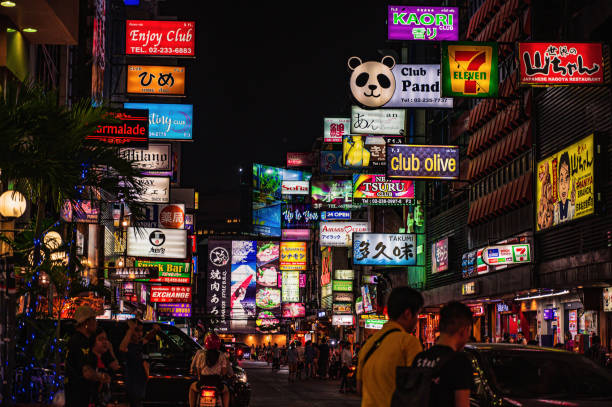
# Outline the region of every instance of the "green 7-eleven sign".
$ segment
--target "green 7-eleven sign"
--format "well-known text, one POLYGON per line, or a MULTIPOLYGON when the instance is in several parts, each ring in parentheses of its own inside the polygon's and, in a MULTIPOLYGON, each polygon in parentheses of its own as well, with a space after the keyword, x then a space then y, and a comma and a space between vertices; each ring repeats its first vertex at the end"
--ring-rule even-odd
POLYGON ((494 98, 498 96, 499 81, 498 66, 498 44, 493 42, 441 42, 441 97, 465 97, 494 98))

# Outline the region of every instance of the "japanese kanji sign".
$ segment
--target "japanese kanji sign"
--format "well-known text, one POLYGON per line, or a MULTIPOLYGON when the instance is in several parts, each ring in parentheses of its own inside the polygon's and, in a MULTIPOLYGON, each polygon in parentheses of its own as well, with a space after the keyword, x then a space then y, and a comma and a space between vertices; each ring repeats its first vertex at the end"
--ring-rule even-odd
POLYGON ((531 262, 531 257, 530 244, 512 244, 510 245, 498 245, 486 247, 482 252, 482 258, 485 264, 496 266, 506 264, 514 264, 527 263, 531 262))
POLYGON ((604 80, 604 74, 602 52, 602 43, 528 43, 519 43, 520 80, 522 84, 541 85, 575 84, 579 85, 590 84, 602 84, 604 80))
POLYGON ((389 179, 383 174, 353 174, 353 199, 355 203, 359 203, 375 205, 409 205, 414 197, 414 184, 412 180, 407 180, 389 179))
POLYGON ((147 203, 165 203, 169 202, 170 190, 170 177, 139 177, 135 179, 144 187, 142 194, 136 197, 136 201, 147 203))
POLYGON ((146 260, 135 260, 134 264, 137 267, 152 267, 158 269, 158 278, 137 278, 136 281, 147 281, 152 283, 157 282, 176 284, 191 284, 191 272, 189 263, 173 262, 166 262, 146 260))
POLYGON ((169 95, 174 95, 181 96, 185 94, 185 67, 158 66, 128 65, 127 74, 127 93, 136 94, 169 95))
POLYGON ((381 167, 386 166, 386 142, 383 137, 359 135, 348 135, 343 137, 343 149, 342 164, 344 167, 351 168, 381 167))
POLYGON ((282 271, 282 303, 299 302, 299 271, 282 271))
POLYGON ((445 238, 436 242, 432 243, 431 261, 432 263, 432 274, 440 272, 447 271, 449 266, 449 255, 448 257, 449 243, 448 238, 445 238))
POLYGON ((280 242, 280 270, 290 270, 303 271, 307 269, 307 242, 280 242))
POLYGON ((216 241, 210 240, 208 246, 208 259, 206 297, 206 311, 211 317, 219 319, 221 328, 225 329, 229 329, 230 317, 231 275, 232 241, 216 241))
POLYGON ((139 20, 126 20, 126 55, 133 55, 176 56, 195 56, 195 21, 161 21, 139 20))
POLYGON ((108 112, 109 117, 119 122, 111 124, 107 123, 98 126, 94 134, 84 137, 89 140, 96 140, 122 147, 148 147, 149 125, 147 117, 147 110, 140 108, 134 108, 132 109, 122 109, 117 112, 108 112))
POLYGON ((438 179, 458 179, 459 175, 459 147, 455 146, 411 145, 398 144, 387 146, 387 176, 391 178, 404 178, 417 179, 421 178, 438 179))
POLYGON ((442 88, 441 97, 463 97, 496 98, 498 94, 499 81, 498 66, 498 44, 494 42, 442 42, 441 49, 442 88))
POLYGON ((383 266, 412 266, 416 264, 416 234, 389 234, 367 233, 355 233, 353 239, 354 264, 360 265, 383 266))
POLYGON ((151 295, 150 302, 169 303, 191 303, 191 286, 151 286, 151 295))
POLYGON ((406 110, 402 109, 383 109, 369 110, 363 109, 358 106, 352 106, 351 115, 351 134, 374 134, 390 136, 401 136, 405 135, 406 110))
POLYGON ((388 39, 393 40, 414 40, 437 41, 457 41, 459 34, 459 9, 455 7, 406 6, 400 6, 388 5, 388 39))
POLYGON ((324 143, 338 143, 342 142, 342 137, 345 135, 351 134, 350 133, 351 118, 324 118, 324 143))

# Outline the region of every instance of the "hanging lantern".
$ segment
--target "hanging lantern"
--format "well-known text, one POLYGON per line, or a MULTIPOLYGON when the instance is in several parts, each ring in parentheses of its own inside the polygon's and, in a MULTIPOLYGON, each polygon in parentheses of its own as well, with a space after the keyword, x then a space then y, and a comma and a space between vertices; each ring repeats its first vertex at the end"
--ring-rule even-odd
POLYGON ((60 234, 58 232, 54 231, 49 231, 51 232, 46 233, 43 239, 43 242, 48 249, 50 250, 54 250, 60 247, 62 243, 62 239, 60 234))
POLYGON ((16 218, 21 217, 25 213, 26 207, 26 201, 24 196, 20 192, 12 190, 8 190, 0 195, 0 213, 3 217, 12 218, 16 218))

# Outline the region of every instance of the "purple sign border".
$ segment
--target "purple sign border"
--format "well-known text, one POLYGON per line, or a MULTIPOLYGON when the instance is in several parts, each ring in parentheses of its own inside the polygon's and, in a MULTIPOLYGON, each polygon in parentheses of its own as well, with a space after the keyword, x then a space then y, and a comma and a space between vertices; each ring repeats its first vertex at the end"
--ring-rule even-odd
POLYGON ((440 179, 455 180, 459 178, 460 170, 460 155, 458 146, 442 145, 398 145, 393 145, 387 146, 387 178, 394 178, 423 179, 440 179), (451 172, 443 169, 437 169, 429 171, 425 170, 425 163, 429 158, 439 160, 447 160, 450 158, 455 158, 455 170, 451 172), (392 163, 394 159, 398 160, 400 163, 414 160, 418 160, 419 170, 407 170, 405 169, 393 170, 392 163), (403 160, 399 159, 401 154, 403 160))
POLYGON ((453 7, 413 6, 395 5, 388 5, 388 40, 395 40, 435 41, 459 41, 459 7, 453 7), (405 21, 409 14, 414 13, 419 16, 419 21, 421 15, 427 13, 419 10, 423 9, 432 10, 427 14, 433 14, 435 19, 435 13, 453 14, 453 21, 452 30, 440 30, 440 26, 436 26, 435 22, 430 25, 412 24, 408 25, 394 24, 394 19, 393 12, 401 9, 401 13, 406 12, 405 21), (426 38, 416 39, 413 33, 414 28, 424 29, 427 37, 427 29, 436 29, 436 36, 430 39, 426 38))

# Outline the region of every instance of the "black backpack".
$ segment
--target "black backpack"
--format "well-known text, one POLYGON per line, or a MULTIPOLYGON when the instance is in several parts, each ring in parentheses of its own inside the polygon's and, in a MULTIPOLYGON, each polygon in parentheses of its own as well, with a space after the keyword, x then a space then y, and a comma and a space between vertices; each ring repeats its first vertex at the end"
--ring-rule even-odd
POLYGON ((442 357, 435 368, 415 367, 397 367, 396 372, 396 389, 393 395, 390 407, 418 406, 425 407, 429 406, 432 384, 434 378, 438 377, 442 368, 449 361, 456 355, 455 351, 442 357))

